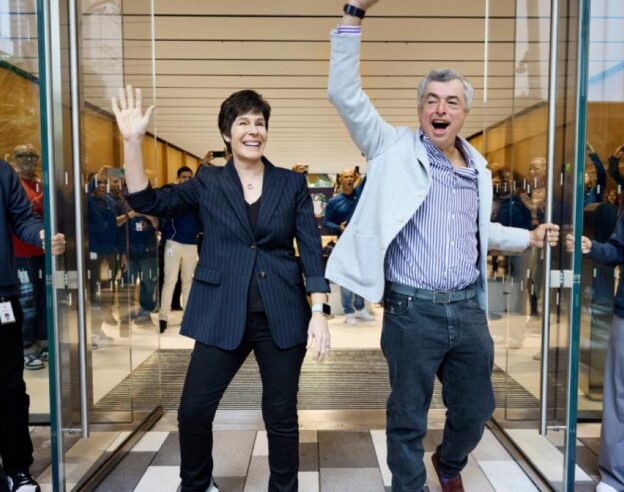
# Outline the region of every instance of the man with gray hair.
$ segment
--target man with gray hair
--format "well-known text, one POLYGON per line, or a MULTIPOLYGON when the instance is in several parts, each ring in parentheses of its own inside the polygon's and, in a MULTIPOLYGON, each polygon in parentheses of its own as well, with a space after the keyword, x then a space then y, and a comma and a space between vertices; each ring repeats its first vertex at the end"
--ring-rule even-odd
POLYGON ((485 159, 459 135, 471 106, 473 88, 463 76, 452 69, 432 70, 420 84, 418 98, 419 131, 394 127, 384 121, 363 91, 359 71, 361 23, 366 11, 378 0, 348 0, 340 26, 333 32, 328 95, 343 119, 356 145, 369 160, 366 190, 329 260, 325 277, 375 303, 383 299, 384 314, 381 344, 389 369, 391 392, 387 404, 387 458, 394 492, 421 491, 426 481, 423 440, 427 430, 427 417, 436 375, 442 383, 444 404, 448 407, 443 439, 432 458, 443 491, 463 491, 460 471, 465 467, 469 453, 475 448, 495 407, 491 376, 494 354, 487 323, 487 281, 486 262, 488 248, 511 251, 557 243, 559 234, 557 225, 543 224, 531 231, 490 223, 493 190, 485 159))

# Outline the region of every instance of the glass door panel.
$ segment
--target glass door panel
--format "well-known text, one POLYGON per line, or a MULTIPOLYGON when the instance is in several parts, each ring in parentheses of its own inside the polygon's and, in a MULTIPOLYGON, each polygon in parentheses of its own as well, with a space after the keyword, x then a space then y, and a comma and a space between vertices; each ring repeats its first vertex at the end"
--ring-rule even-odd
MULTIPOLYGON (((50 193, 56 199, 48 204, 58 229, 67 236, 67 252, 55 273, 51 294, 55 300, 55 332, 52 415, 54 467, 39 481, 52 484, 55 490, 73 490, 85 485, 159 405, 158 379, 159 371, 158 358, 153 359, 138 383, 135 374, 147 357, 140 360, 133 359, 135 338, 156 352, 159 336, 149 312, 140 326, 135 313, 134 299, 144 278, 129 271, 132 258, 128 214, 121 192, 123 176, 122 159, 116 126, 109 108, 110 98, 124 83, 124 19, 121 1, 99 2, 73 1, 43 3, 40 15, 47 65, 45 85, 46 123, 50 131, 45 136, 50 152, 50 193), (138 392, 150 394, 136 405, 138 392)), ((145 1, 147 26, 151 24, 150 3, 145 1)), ((156 268, 145 281, 157 276, 156 268)), ((149 34, 145 42, 149 45, 151 41, 149 34)))
MULTIPOLYGON (((624 4, 615 0, 593 0, 591 4, 591 18, 589 26, 588 74, 586 112, 586 149, 585 160, 588 202, 593 198, 602 198, 593 203, 587 203, 584 209, 583 234, 598 242, 605 242, 613 231, 622 206, 622 179, 620 146, 624 143, 624 40, 620 26, 624 11, 624 4), (606 179, 598 179, 604 173, 606 179)), ((614 293, 621 273, 619 268, 600 265, 584 257, 582 264, 582 307, 580 353, 579 418, 596 420, 600 418, 602 410, 603 384, 603 374, 614 304, 614 293)))
MULTIPOLYGON (((0 157, 11 164, 18 173, 34 201, 33 210, 43 216, 43 204, 41 200, 43 189, 43 165, 47 160, 42 146, 40 127, 41 120, 39 98, 39 57, 35 1, 19 1, 0 5, 0 81, 2 88, 0 99, 0 116, 2 128, 0 135, 0 157)), ((30 423, 49 423, 49 403, 47 359, 48 338, 46 321, 45 268, 45 257, 42 250, 14 240, 14 250, 20 285, 20 300, 25 316, 23 327, 25 366, 24 377, 30 398, 30 423)))
MULTIPOLYGON (((521 255, 502 252, 492 252, 490 300, 493 313, 491 326, 496 345, 495 374, 505 381, 504 401, 499 403, 495 415, 496 422, 554 488, 572 490, 575 472, 577 481, 591 483, 591 478, 574 465, 574 446, 567 445, 575 440, 576 410, 576 375, 574 361, 578 351, 575 344, 572 299, 580 286, 574 283, 574 257, 560 244, 556 249, 531 248, 521 255)), ((515 5, 515 30, 506 40, 514 54, 508 77, 513 96, 510 102, 511 116, 499 124, 484 130, 484 151, 492 169, 495 201, 492 220, 507 225, 532 230, 547 221, 559 223, 562 235, 571 232, 577 206, 583 207, 582 188, 577 192, 577 102, 579 2, 540 1, 516 0, 515 5)))

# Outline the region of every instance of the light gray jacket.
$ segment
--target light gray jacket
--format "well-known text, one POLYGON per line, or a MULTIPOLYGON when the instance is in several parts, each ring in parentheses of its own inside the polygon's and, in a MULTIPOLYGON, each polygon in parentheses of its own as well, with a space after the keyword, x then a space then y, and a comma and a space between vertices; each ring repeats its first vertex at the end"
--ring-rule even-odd
MULTIPOLYGON (((354 142, 368 159, 367 181, 362 195, 352 218, 329 258, 326 273, 328 279, 374 302, 378 302, 383 296, 385 280, 385 255, 389 245, 420 206, 428 193, 431 182, 430 165, 426 151, 416 132, 406 127, 396 128, 384 121, 362 89, 359 68, 361 36, 339 36, 333 32, 329 80, 329 99, 334 104, 345 123, 354 142)), ((486 167, 486 161, 473 146, 464 141, 478 172, 479 215, 479 276, 477 302, 487 311, 487 280, 486 265, 488 248, 507 251, 522 251, 528 246, 529 238, 528 231, 490 222, 492 199, 491 173, 486 167)))

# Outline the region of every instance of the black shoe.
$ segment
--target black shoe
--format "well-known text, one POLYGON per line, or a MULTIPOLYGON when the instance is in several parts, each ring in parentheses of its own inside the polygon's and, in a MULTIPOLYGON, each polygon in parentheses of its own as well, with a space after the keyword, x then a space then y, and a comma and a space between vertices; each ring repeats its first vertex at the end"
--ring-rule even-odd
POLYGON ((167 328, 168 322, 164 320, 159 320, 160 334, 164 333, 167 328))
POLYGON ((38 483, 32 477, 29 472, 18 472, 13 474, 9 474, 9 483, 11 487, 11 492, 40 492, 40 487, 38 483))

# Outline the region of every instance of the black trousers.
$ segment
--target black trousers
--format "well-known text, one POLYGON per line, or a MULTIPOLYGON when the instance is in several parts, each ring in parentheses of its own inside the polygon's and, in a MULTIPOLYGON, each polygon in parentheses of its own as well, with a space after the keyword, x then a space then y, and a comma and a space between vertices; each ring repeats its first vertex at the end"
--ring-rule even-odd
POLYGON ((227 387, 249 354, 253 349, 259 366, 263 386, 262 399, 262 411, 268 438, 270 477, 268 487, 269 492, 296 491, 298 486, 297 476, 299 463, 298 441, 297 394, 301 366, 306 352, 305 344, 282 350, 272 340, 265 312, 250 312, 247 316, 246 332, 238 349, 230 351, 196 342, 187 373, 178 414, 181 460, 182 491, 205 491, 209 486, 213 470, 212 448, 213 442, 212 425, 219 402, 227 387))
POLYGON ((0 325, 0 454, 5 472, 10 473, 23 469, 27 470, 33 462, 33 449, 28 427, 29 413, 29 401, 23 376, 24 365, 23 356, 22 327, 23 316, 18 296, 6 298, 0 297, 0 302, 10 302, 16 319, 14 323, 0 325))

